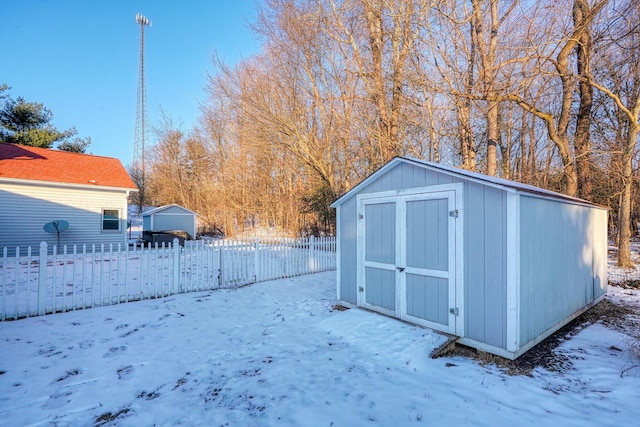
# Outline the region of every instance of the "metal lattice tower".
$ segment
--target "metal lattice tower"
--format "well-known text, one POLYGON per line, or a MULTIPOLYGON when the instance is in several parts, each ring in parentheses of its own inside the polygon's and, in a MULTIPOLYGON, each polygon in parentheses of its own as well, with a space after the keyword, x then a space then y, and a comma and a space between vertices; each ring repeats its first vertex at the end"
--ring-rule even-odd
POLYGON ((146 90, 144 60, 144 31, 146 26, 151 26, 151 21, 147 18, 140 14, 136 14, 136 22, 140 28, 139 72, 137 91, 136 117, 134 142, 133 163, 134 167, 139 171, 141 180, 144 186, 145 178, 145 143, 147 139, 147 113, 146 90))

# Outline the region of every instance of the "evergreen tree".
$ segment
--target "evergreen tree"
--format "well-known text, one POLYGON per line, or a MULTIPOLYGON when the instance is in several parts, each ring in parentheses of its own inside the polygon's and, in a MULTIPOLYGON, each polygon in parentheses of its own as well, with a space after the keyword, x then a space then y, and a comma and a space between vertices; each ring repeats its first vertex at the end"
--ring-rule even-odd
POLYGON ((87 147, 91 143, 91 138, 76 138, 77 130, 73 127, 67 130, 60 131, 52 125, 53 113, 41 103, 26 101, 22 96, 15 99, 4 93, 10 89, 6 84, 1 84, 0 89, 0 100, 2 104, 0 111, 0 141, 2 142, 46 148, 52 148, 54 143, 59 143, 58 149, 76 152, 85 152, 87 147))

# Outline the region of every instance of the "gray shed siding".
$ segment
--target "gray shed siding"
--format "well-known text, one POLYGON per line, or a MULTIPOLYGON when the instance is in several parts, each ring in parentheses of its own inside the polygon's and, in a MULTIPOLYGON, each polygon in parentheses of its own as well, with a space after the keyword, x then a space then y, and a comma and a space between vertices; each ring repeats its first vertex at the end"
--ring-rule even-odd
POLYGON ((466 309, 465 324, 465 334, 468 338, 502 348, 506 348, 506 290, 507 286, 506 273, 507 264, 506 259, 507 240, 506 235, 506 191, 467 181, 465 188, 465 230, 464 243, 465 305, 466 309))
MULTIPOLYGON (((361 194, 422 187, 458 182, 464 182, 465 213, 464 218, 464 245, 465 317, 465 335, 472 339, 502 348, 506 347, 506 191, 461 179, 442 173, 406 163, 401 163, 357 193, 361 194)), ((352 197, 340 205, 340 300, 356 305, 357 301, 357 208, 356 197, 352 197)), ((439 309, 440 317, 446 314, 439 309)))
POLYGON ((340 206, 339 213, 340 233, 338 234, 340 253, 339 252, 340 276, 339 280, 340 292, 340 299, 353 305, 357 305, 357 203, 355 197, 348 200, 340 206))
POLYGON ((368 186, 360 191, 359 194, 372 193, 384 191, 406 189, 458 182, 463 182, 459 179, 455 179, 451 176, 426 169, 418 166, 405 163, 401 163, 373 182, 368 186))
POLYGON ((193 215, 185 209, 178 206, 172 206, 170 205, 163 209, 162 210, 162 211, 157 213, 157 215, 166 215, 170 214, 187 215, 193 215))
POLYGON ((153 231, 155 230, 151 230, 151 217, 149 216, 143 216, 143 231, 150 230, 148 231, 153 231))
POLYGON ((521 195, 520 200, 520 344, 524 345, 602 296, 606 289, 606 247, 602 248, 602 242, 606 243, 602 233, 606 233, 606 210, 558 202, 558 201, 521 195))
POLYGON ((180 230, 185 230, 191 234, 195 218, 191 215, 177 215, 160 213, 162 214, 155 214, 153 220, 153 231, 180 230))
POLYGON ((196 228, 196 215, 182 207, 176 206, 168 206, 163 208, 157 208, 157 212, 154 210, 148 212, 152 213, 143 213, 143 231, 151 231, 155 232, 177 230, 183 230, 190 234, 191 238, 195 238, 196 228))

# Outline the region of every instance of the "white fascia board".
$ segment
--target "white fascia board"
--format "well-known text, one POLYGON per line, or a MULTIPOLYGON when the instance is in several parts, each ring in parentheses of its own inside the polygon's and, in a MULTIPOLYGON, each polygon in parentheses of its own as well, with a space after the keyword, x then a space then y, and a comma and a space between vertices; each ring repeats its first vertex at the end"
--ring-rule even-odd
POLYGON ((31 180, 11 178, 0 178, 0 187, 3 182, 11 184, 17 184, 42 187, 52 187, 71 188, 87 190, 96 189, 107 191, 117 191, 119 192, 126 191, 128 195, 131 192, 135 192, 140 191, 137 189, 125 187, 104 186, 92 184, 80 184, 57 182, 51 181, 31 180))

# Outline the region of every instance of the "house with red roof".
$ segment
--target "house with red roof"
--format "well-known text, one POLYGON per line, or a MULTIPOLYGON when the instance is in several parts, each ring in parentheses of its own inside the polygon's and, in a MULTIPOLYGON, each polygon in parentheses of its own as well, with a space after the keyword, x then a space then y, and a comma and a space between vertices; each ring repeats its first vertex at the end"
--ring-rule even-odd
POLYGON ((43 229, 44 225, 52 221, 65 220, 70 226, 60 234, 60 245, 87 244, 127 244, 127 201, 129 194, 138 190, 119 159, 4 143, 0 143, 0 249, 9 246, 11 253, 16 246, 23 248, 30 246, 34 252, 44 240, 51 246, 56 245, 58 236, 43 229))

